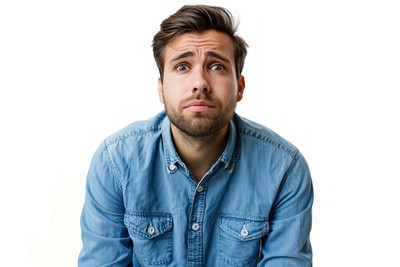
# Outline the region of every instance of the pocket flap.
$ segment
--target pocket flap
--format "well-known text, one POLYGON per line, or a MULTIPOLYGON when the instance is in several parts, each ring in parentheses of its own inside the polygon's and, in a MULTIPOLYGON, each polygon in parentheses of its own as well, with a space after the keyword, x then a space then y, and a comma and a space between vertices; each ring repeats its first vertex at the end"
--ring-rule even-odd
POLYGON ((229 215, 221 215, 220 220, 220 229, 225 233, 233 238, 244 241, 256 239, 261 237, 268 233, 269 229, 268 219, 264 217, 252 217, 229 215))
POLYGON ((140 237, 148 239, 152 239, 157 237, 167 232, 172 229, 173 225, 173 221, 171 213, 155 212, 130 212, 125 215, 124 221, 128 229, 131 233, 140 237))

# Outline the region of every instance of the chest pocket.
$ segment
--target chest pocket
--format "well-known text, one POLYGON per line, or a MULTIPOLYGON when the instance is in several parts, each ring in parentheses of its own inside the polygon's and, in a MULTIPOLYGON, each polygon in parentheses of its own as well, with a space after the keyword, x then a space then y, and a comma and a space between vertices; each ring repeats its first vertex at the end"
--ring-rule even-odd
POLYGON ((269 226, 267 218, 259 217, 252 217, 229 215, 224 214, 220 216, 219 226, 218 260, 222 266, 230 265, 237 266, 256 266, 259 257, 260 251, 261 238, 267 234, 269 229, 269 226))
POLYGON ((134 252, 139 260, 148 265, 154 265, 159 266, 165 265, 171 262, 173 258, 172 255, 172 241, 173 219, 171 213, 153 212, 130 212, 125 215, 124 221, 134 245, 134 252))

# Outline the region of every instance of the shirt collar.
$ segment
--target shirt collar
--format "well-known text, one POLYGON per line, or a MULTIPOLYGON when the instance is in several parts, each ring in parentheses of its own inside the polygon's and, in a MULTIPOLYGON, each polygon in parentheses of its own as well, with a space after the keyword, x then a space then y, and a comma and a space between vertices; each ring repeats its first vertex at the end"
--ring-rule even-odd
MULTIPOLYGON (((171 173, 177 170, 176 164, 184 165, 176 150, 172 140, 171 127, 171 123, 164 110, 164 118, 161 125, 162 131, 163 148, 164 152, 165 160, 167 171, 171 173)), ((228 172, 232 172, 236 158, 236 153, 238 144, 237 139, 237 133, 235 124, 233 120, 229 121, 228 138, 227 144, 217 163, 220 161, 224 163, 224 170, 228 172)))

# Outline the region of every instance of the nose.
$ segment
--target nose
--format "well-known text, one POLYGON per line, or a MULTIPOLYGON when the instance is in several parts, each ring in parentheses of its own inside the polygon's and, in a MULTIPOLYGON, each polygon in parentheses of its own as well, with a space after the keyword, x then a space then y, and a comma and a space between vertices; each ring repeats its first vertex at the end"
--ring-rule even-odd
POLYGON ((206 76, 208 74, 203 70, 198 70, 198 71, 194 73, 192 93, 202 93, 206 94, 210 93, 211 88, 210 87, 209 83, 206 76))

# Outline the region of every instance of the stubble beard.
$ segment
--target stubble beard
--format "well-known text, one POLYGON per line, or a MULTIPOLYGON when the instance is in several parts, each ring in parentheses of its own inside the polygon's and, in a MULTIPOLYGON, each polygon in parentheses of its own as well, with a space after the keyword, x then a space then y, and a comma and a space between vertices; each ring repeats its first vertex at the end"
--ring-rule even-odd
POLYGON ((233 116, 236 105, 236 102, 232 102, 227 108, 218 113, 214 114, 209 114, 201 112, 197 112, 193 113, 193 116, 186 116, 167 104, 165 104, 165 109, 170 120, 173 125, 181 132, 189 137, 194 138, 202 138, 211 139, 215 136, 229 123, 233 116))

